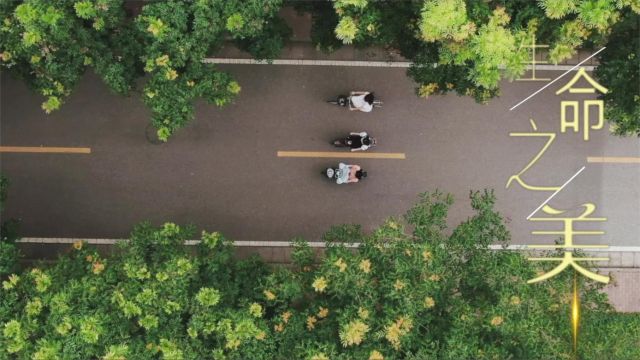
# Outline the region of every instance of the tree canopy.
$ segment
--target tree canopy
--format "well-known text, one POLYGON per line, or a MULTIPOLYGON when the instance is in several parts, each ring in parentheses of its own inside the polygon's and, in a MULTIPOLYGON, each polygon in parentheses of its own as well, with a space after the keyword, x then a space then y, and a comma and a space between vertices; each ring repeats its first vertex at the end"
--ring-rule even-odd
POLYGON ((612 132, 619 135, 633 135, 640 136, 640 16, 628 12, 622 21, 614 26, 607 47, 599 56, 599 64, 594 73, 605 87, 609 88, 609 92, 603 95, 605 102, 605 118, 612 123, 612 132))
POLYGON ((46 99, 41 106, 48 113, 59 109, 88 67, 96 72, 113 91, 126 96, 136 86, 136 80, 143 76, 143 99, 152 112, 151 121, 157 129, 158 138, 163 141, 193 118, 193 104, 195 99, 202 98, 211 103, 221 106, 231 101, 241 88, 229 75, 201 62, 229 36, 256 57, 268 59, 276 56, 291 31, 276 15, 282 5, 282 0, 221 1, 215 0, 149 2, 143 6, 141 14, 127 17, 123 0, 27 0, 23 2, 9 1, 0 3, 0 16, 3 22, 0 31, 0 65, 17 74, 46 99))
MULTIPOLYGON (((326 251, 320 258, 301 238, 293 241, 292 267, 268 267, 256 257, 236 261, 231 243, 218 233, 202 232, 200 244, 190 250, 182 244, 194 235, 193 229, 168 223, 158 228, 145 224, 136 227, 128 241, 112 257, 105 257, 81 241, 53 265, 32 267, 0 279, 0 359, 205 359, 422 359, 573 359, 569 314, 573 274, 569 270, 544 282, 528 286, 525 282, 541 271, 521 253, 489 250, 490 243, 506 244, 509 238, 502 217, 493 208, 495 200, 491 192, 471 192, 471 205, 476 214, 448 232, 446 225, 447 212, 453 197, 437 192, 422 194, 418 203, 401 219, 391 218, 368 235, 355 225, 336 226, 325 233, 326 251), (356 242, 362 244, 356 250, 345 245, 356 242)), ((638 335, 640 317, 613 313, 598 285, 581 281, 582 324, 579 349, 581 359, 638 359, 638 335)))
MULTIPOLYGON (((195 100, 201 98, 218 107, 228 103, 240 92, 240 85, 227 74, 201 61, 214 53, 224 41, 231 41, 257 58, 270 60, 277 57, 292 31, 278 14, 284 4, 282 0, 221 1, 215 0, 145 2, 139 15, 125 11, 124 0, 26 0, 1 2, 0 7, 0 65, 19 75, 45 99, 41 107, 48 113, 58 110, 87 69, 95 71, 114 92, 125 95, 136 89, 136 81, 142 78, 143 86, 139 92, 152 113, 151 121, 163 141, 193 118, 195 100)), ((402 1, 337 0, 332 2, 294 3, 299 10, 311 12, 313 21, 311 37, 320 49, 331 51, 344 44, 359 46, 378 45, 396 50, 414 63, 407 73, 417 82, 416 93, 422 97, 451 92, 472 97, 482 104, 499 94, 500 79, 513 79, 523 74, 530 50, 525 46, 534 42, 549 45, 548 59, 555 64, 574 56, 579 48, 599 47, 611 42, 609 49, 600 55, 601 66, 597 74, 611 92, 607 96, 607 116, 613 124, 615 134, 631 134, 639 132, 637 100, 631 96, 639 92, 631 81, 624 82, 618 74, 625 73, 628 79, 637 80, 640 72, 637 61, 638 46, 624 37, 636 39, 640 5, 637 0, 501 0, 492 2, 469 0, 424 0, 402 1)))
MULTIPOLYGON (((19 253, 14 241, 17 239, 17 221, 10 219, 11 220, 2 219, 0 223, 0 278, 10 274, 18 269, 17 268, 19 257, 19 253)), ((5 176, 0 175, 0 215, 2 214, 8 193, 9 181, 5 176)))
POLYGON ((603 53, 600 59, 606 69, 599 72, 605 87, 613 91, 608 95, 609 118, 615 125, 616 134, 626 134, 640 130, 633 107, 633 94, 639 94, 637 82, 627 82, 613 76, 622 68, 636 80, 640 69, 635 61, 638 47, 636 42, 617 43, 623 36, 638 39, 637 24, 639 20, 640 4, 634 0, 542 0, 538 1, 520 0, 502 0, 493 2, 456 0, 399 1, 338 0, 333 3, 334 18, 331 23, 327 7, 318 6, 306 9, 315 12, 314 21, 324 25, 312 27, 312 38, 318 42, 321 49, 331 50, 339 46, 334 40, 358 46, 379 45, 396 49, 414 63, 407 73, 419 84, 415 91, 422 97, 454 91, 460 95, 470 96, 483 103, 499 94, 498 84, 502 78, 513 79, 522 75, 525 69, 525 62, 530 59, 530 50, 524 46, 533 43, 549 45, 548 60, 554 64, 573 57, 581 47, 605 46, 609 40, 616 50, 603 53), (325 34, 332 26, 335 37, 331 39, 325 34), (618 35, 611 35, 612 31, 623 32, 618 35), (613 97, 621 97, 621 101, 613 101, 613 97), (615 26, 624 19, 625 25, 615 26))

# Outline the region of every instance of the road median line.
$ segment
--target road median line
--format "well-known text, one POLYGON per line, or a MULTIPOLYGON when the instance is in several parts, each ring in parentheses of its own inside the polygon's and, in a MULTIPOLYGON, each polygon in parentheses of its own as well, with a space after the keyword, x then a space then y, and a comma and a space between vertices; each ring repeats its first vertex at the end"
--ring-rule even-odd
POLYGON ((81 147, 38 147, 16 146, 0 146, 0 153, 53 153, 76 154, 91 154, 91 148, 81 147))
POLYGON ((640 157, 587 157, 587 162, 590 163, 608 163, 629 164, 640 164, 640 157))
POLYGON ((366 153, 344 152, 326 152, 304 151, 277 151, 277 157, 287 157, 310 158, 358 158, 381 159, 406 159, 405 153, 366 153))

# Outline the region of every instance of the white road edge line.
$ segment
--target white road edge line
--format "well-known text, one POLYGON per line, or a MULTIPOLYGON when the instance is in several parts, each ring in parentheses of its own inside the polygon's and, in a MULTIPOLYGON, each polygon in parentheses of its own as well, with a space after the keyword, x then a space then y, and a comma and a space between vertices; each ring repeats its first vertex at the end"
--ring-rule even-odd
POLYGON ((587 167, 585 166, 584 166, 568 180, 557 190, 530 214, 526 219, 528 220, 539 210, 545 205, 558 193, 563 190, 564 187, 569 183, 587 167))
MULTIPOLYGON (((511 111, 540 92, 542 91, 555 82, 573 70, 605 49, 607 48, 605 46, 590 56, 571 68, 561 75, 544 86, 523 100, 508 110, 511 111)), ((588 70, 586 66, 584 70, 588 70)), ((537 66, 536 69, 538 68, 537 66)))
MULTIPOLYGON (((275 59, 270 62, 264 60, 260 60, 241 58, 206 58, 201 62, 212 64, 225 64, 248 65, 283 65, 306 66, 331 66, 354 67, 374 67, 397 68, 407 68, 411 66, 412 62, 402 61, 370 61, 348 60, 320 60, 298 59, 275 59)), ((576 66, 568 65, 546 65, 542 64, 534 66, 536 70, 549 71, 560 71, 567 70, 571 71, 576 66)), ((586 71, 593 71, 596 66, 584 66, 586 71)), ((533 65, 527 65, 526 70, 533 70, 533 65)), ((500 69, 504 69, 504 66, 499 66, 500 69)))
MULTIPOLYGON (((120 241, 128 241, 125 239, 91 239, 69 238, 44 238, 26 237, 16 241, 20 243, 61 244, 72 244, 77 241, 83 241, 89 244, 96 245, 113 245, 120 241)), ((285 241, 234 241, 232 246, 239 247, 292 247, 292 243, 285 241)), ((587 252, 591 251, 596 252, 640 252, 640 246, 609 246, 608 248, 596 249, 582 249, 587 252)), ((529 251, 533 250, 524 245, 511 245, 504 247, 501 245, 490 245, 489 248, 493 250, 508 250, 529 251)), ((313 241, 308 243, 311 248, 326 248, 325 242, 317 241, 313 241)), ((185 245, 191 246, 199 244, 201 240, 186 240, 185 245)), ((354 243, 350 244, 344 244, 348 247, 356 248, 362 245, 360 243, 354 243)))

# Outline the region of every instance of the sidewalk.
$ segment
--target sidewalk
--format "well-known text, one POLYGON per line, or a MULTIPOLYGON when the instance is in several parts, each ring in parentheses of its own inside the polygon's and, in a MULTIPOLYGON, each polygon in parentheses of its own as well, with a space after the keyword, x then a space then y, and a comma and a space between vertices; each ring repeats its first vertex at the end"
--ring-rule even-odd
MULTIPOLYGON (((292 29, 293 33, 290 40, 283 49, 278 59, 289 60, 318 60, 341 61, 370 61, 393 62, 409 62, 406 58, 402 57, 396 50, 379 47, 358 48, 352 45, 345 45, 329 54, 317 50, 311 41, 311 16, 307 13, 300 15, 292 7, 286 7, 280 10, 280 15, 292 29)), ((251 55, 235 47, 232 42, 226 42, 223 47, 212 56, 216 58, 233 59, 252 59, 251 55)), ((572 58, 562 62, 557 65, 575 65, 587 58, 596 50, 581 50, 572 58)), ((543 61, 546 55, 546 51, 536 51, 536 61, 543 61)), ((598 64, 596 57, 586 61, 583 65, 588 66, 594 66, 598 64)))
POLYGON ((610 302, 618 312, 640 312, 640 268, 612 268, 609 275, 613 277, 613 281, 605 288, 605 292, 608 294, 610 302))

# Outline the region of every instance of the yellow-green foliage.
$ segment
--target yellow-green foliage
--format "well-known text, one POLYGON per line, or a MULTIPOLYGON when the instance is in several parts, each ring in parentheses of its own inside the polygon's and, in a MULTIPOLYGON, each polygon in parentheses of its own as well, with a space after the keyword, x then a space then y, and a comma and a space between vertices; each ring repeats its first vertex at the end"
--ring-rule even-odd
POLYGON ((467 19, 466 5, 463 0, 448 0, 440 1, 430 0, 425 2, 424 8, 421 13, 420 26, 420 33, 423 40, 430 42, 441 40, 446 40, 461 41, 465 39, 475 31, 475 25, 467 19))
MULTIPOLYGON (((25 269, 22 274, 4 278, 0 298, 0 359, 120 359, 133 357, 145 359, 333 359, 571 359, 572 353, 569 318, 572 278, 569 271, 537 285, 525 284, 540 270, 519 253, 488 250, 488 244, 507 242, 509 235, 499 214, 493 208, 495 201, 492 192, 474 192, 470 197, 474 215, 450 231, 446 229, 448 209, 453 197, 438 192, 423 194, 403 220, 391 218, 369 234, 363 234, 358 226, 337 226, 323 236, 328 245, 323 257, 316 258, 313 250, 300 238, 293 243, 292 266, 272 269, 255 259, 234 261, 231 246, 219 233, 203 233, 201 243, 189 251, 182 244, 194 234, 190 228, 168 223, 156 229, 144 223, 133 230, 130 242, 120 244, 121 251, 107 260, 84 243, 75 243, 69 254, 48 268, 25 269), (344 243, 360 242, 358 249, 344 247, 344 243), (101 271, 95 271, 97 263, 105 266, 101 271)), ((580 339, 580 359, 638 359, 638 315, 622 316, 611 312, 599 287, 580 279, 583 318, 580 339)))

